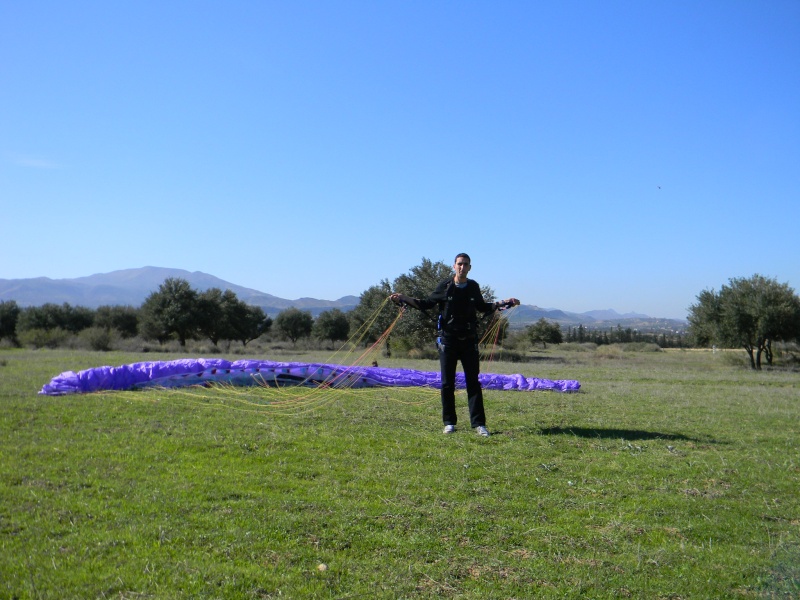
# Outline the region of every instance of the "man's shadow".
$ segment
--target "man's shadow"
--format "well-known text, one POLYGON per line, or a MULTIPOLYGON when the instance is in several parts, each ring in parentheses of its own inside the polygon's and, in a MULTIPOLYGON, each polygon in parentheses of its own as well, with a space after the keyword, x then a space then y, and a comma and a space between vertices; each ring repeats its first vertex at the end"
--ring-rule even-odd
POLYGON ((595 439, 621 439, 629 441, 655 440, 676 441, 685 441, 703 443, 721 443, 711 438, 695 438, 681 434, 667 433, 662 432, 630 429, 596 428, 568 427, 555 426, 540 429, 540 435, 571 435, 579 437, 595 439))

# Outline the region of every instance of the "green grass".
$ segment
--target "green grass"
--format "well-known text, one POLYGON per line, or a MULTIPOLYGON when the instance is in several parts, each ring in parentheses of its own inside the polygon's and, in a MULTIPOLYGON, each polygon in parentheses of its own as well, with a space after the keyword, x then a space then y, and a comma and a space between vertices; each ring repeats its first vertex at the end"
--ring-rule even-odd
MULTIPOLYGON (((793 598, 800 594, 800 374, 784 371, 756 372, 727 365, 718 354, 695 352, 625 353, 616 357, 548 350, 537 363, 485 365, 483 369, 582 382, 583 392, 569 395, 547 392, 485 392, 491 437, 484 440, 469 430, 464 396, 458 398, 462 426, 454 436, 442 436, 437 393, 400 390, 333 392, 302 410, 292 402, 284 410, 235 402, 218 391, 146 391, 52 398, 36 396, 41 386, 62 371, 175 356, 0 350, 0 598, 793 598)), ((382 364, 435 370, 434 362, 383 359, 382 364)))

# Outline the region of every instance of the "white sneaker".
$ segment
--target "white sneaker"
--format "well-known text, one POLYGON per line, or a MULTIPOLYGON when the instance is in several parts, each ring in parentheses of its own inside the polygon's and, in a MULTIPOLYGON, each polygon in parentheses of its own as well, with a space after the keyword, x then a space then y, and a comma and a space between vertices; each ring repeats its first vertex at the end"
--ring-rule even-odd
POLYGON ((491 435, 490 434, 488 430, 485 426, 479 426, 475 428, 478 435, 485 437, 489 437, 491 435))
POLYGON ((456 429, 455 425, 446 425, 444 428, 443 433, 446 434, 450 434, 455 433, 456 429))

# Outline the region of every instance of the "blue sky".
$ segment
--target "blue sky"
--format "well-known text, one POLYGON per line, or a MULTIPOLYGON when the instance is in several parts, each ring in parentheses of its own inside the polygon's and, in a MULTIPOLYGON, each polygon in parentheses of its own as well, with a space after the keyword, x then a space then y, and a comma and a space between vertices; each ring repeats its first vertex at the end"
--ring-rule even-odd
POLYGON ((474 261, 471 276, 503 297, 518 296, 523 303, 578 312, 606 308, 682 319, 700 291, 760 272, 800 290, 800 3, 795 0, 437 2, 433 1, 59 2, 0 0, 0 278, 69 278, 150 265, 200 271, 281 297, 337 299, 403 274, 426 258, 450 262, 457 252, 467 251, 474 261))

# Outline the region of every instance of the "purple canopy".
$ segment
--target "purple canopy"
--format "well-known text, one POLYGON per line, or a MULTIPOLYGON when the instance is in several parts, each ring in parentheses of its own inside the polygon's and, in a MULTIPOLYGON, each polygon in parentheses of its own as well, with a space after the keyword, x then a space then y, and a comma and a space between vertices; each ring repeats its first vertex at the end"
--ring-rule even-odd
MULTIPOLYGON (((375 367, 347 366, 317 363, 280 362, 251 360, 239 360, 232 362, 221 359, 207 359, 199 358, 135 363, 116 367, 104 366, 78 372, 68 371, 60 374, 43 387, 39 394, 52 396, 110 390, 129 390, 150 387, 177 387, 209 384, 286 386, 290 385, 325 386, 336 388, 393 386, 397 387, 420 386, 440 387, 440 373, 413 370, 375 367)), ((525 377, 519 374, 511 375, 484 373, 479 376, 483 389, 528 391, 537 390, 549 390, 565 392, 578 391, 581 383, 573 380, 551 380, 525 377)), ((457 373, 456 385, 460 388, 466 387, 463 373, 457 373)))

